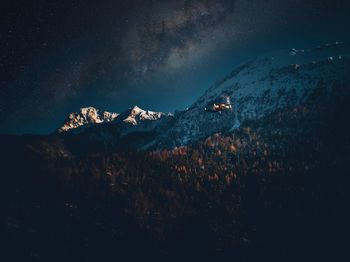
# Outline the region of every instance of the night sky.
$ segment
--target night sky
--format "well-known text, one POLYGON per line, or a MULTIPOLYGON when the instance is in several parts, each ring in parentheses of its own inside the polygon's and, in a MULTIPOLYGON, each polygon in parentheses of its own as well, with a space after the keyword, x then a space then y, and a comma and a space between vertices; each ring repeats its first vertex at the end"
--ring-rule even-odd
POLYGON ((350 4, 345 0, 161 0, 98 0, 59 0, 13 1, 2 0, 1 4, 0 27, 0 133, 49 133, 62 123, 67 114, 85 106, 92 106, 109 111, 120 112, 135 104, 145 109, 171 112, 188 107, 214 82, 224 76, 240 63, 253 58, 260 53, 278 49, 303 48, 329 42, 350 40, 350 4))

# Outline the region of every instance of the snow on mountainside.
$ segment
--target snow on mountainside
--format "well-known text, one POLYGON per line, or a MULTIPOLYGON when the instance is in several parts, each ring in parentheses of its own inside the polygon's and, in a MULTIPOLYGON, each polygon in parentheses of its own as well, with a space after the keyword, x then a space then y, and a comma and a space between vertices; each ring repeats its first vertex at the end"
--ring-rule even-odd
POLYGON ((93 107, 88 107, 84 108, 81 108, 79 112, 75 112, 70 114, 69 115, 62 125, 58 130, 59 133, 67 132, 68 131, 85 125, 92 124, 98 124, 113 121, 118 115, 119 114, 105 111, 100 111, 97 109, 93 107))
POLYGON ((134 106, 134 107, 119 115, 118 120, 124 121, 122 122, 127 123, 134 125, 135 126, 145 121, 153 121, 158 120, 167 114, 160 112, 146 111, 142 109, 137 106, 134 106))
POLYGON ((257 119, 262 117, 279 109, 301 105, 310 98, 314 91, 319 88, 327 92, 332 92, 334 85, 341 83, 350 83, 350 43, 337 43, 320 46, 307 50, 299 50, 293 49, 274 52, 263 55, 247 63, 240 65, 227 76, 213 85, 187 110, 176 115, 171 126, 157 138, 153 144, 157 147, 169 147, 180 146, 208 136, 216 132, 233 130, 238 127, 242 121, 257 119), (220 112, 208 112, 204 109, 222 95, 231 97, 233 109, 220 112))
POLYGON ((77 113, 71 113, 63 125, 57 131, 61 133, 80 134, 86 139, 107 145, 116 146, 126 144, 135 149, 154 149, 175 147, 185 145, 219 132, 233 131, 240 126, 242 121, 259 119, 280 109, 292 108, 309 103, 311 98, 318 102, 316 92, 325 92, 330 95, 337 92, 337 86, 350 83, 350 43, 336 43, 325 45, 306 50, 289 49, 265 54, 237 67, 228 75, 213 85, 188 109, 174 115, 158 112, 146 111, 136 106, 130 108, 121 114, 105 112, 91 107, 82 109, 77 113), (226 96, 231 98, 232 108, 217 111, 209 110, 218 99, 226 96))
MULTIPOLYGON (((59 133, 67 132, 73 130, 76 132, 79 130, 74 130, 83 127, 92 127, 96 124, 107 123, 122 124, 130 127, 130 125, 135 126, 142 125, 142 126, 151 121, 161 120, 160 119, 165 116, 170 116, 170 114, 166 114, 162 112, 145 111, 137 106, 135 106, 120 114, 104 111, 100 111, 93 107, 81 108, 79 112, 71 113, 68 117, 64 123, 58 130, 59 133)), ((135 130, 140 128, 135 128, 135 130)))
POLYGON ((114 148, 118 149, 125 148, 139 149, 147 145, 157 137, 165 124, 168 123, 173 116, 169 113, 156 112, 143 110, 137 106, 135 106, 120 114, 101 111, 92 107, 81 109, 79 113, 72 113, 58 130, 61 135, 69 135, 64 138, 69 139, 70 143, 80 144, 76 149, 85 150, 89 150, 93 148, 98 149, 109 149, 114 148), (90 145, 91 148, 85 148, 81 145, 90 145))

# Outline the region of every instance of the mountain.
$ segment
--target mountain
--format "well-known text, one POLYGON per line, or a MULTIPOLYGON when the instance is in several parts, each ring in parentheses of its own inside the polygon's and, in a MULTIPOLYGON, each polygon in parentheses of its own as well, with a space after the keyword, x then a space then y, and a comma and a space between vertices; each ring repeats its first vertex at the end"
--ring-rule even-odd
POLYGON ((238 67, 226 77, 216 83, 187 110, 172 115, 144 110, 134 106, 110 119, 97 109, 87 109, 71 115, 63 125, 67 130, 44 136, 29 135, 21 136, 1 136, 0 160, 5 220, 4 247, 5 255, 17 261, 32 259, 45 261, 82 260, 99 260, 112 257, 145 259, 159 257, 165 259, 174 258, 179 259, 257 261, 278 261, 343 260, 347 252, 349 218, 348 205, 349 194, 350 128, 347 118, 350 112, 349 44, 335 43, 308 50, 293 49, 266 54, 238 67))
POLYGON ((214 84, 191 106, 187 110, 178 112, 174 116, 160 112, 147 111, 135 106, 120 114, 101 111, 91 107, 81 109, 79 113, 72 113, 59 129, 59 133, 84 134, 89 137, 89 141, 102 142, 107 146, 118 144, 124 139, 124 145, 142 137, 142 141, 130 146, 135 149, 149 149, 172 148, 189 144, 219 132, 230 132, 239 127, 241 122, 248 120, 256 120, 282 109, 297 107, 318 98, 317 94, 326 93, 330 95, 337 91, 336 86, 342 83, 348 83, 350 79, 350 44, 338 42, 300 51, 294 48, 267 53, 237 67, 229 74, 214 84), (231 101, 230 110, 208 111, 221 97, 229 97, 231 101))
POLYGON ((58 132, 60 133, 67 132, 72 130, 83 126, 87 126, 93 124, 97 124, 109 122, 114 120, 118 115, 119 114, 105 111, 101 111, 93 107, 87 107, 85 108, 81 108, 79 112, 75 112, 70 114, 69 115, 64 122, 62 126, 58 128, 58 132))
POLYGON ((160 112, 146 111, 142 109, 137 106, 135 106, 120 115, 118 119, 120 121, 134 125, 134 126, 149 122, 150 121, 155 121, 160 119, 166 115, 165 113, 160 112))
POLYGON ((262 55, 251 61, 243 64, 234 69, 231 73, 213 85, 187 110, 176 115, 171 126, 153 143, 158 147, 168 147, 181 146, 193 142, 217 132, 233 130, 238 127, 242 121, 258 119, 280 109, 291 108, 304 104, 310 99, 317 99, 316 93, 325 92, 329 95, 337 91, 335 86, 341 83, 349 83, 350 77, 350 43, 337 43, 329 44, 306 50, 283 50, 262 55), (220 112, 209 112, 204 109, 215 102, 221 96, 230 96, 233 109, 220 112))
POLYGON ((140 149, 147 145, 159 135, 159 131, 165 129, 161 127, 173 117, 171 113, 156 112, 144 110, 135 105, 122 113, 113 113, 105 111, 101 111, 93 107, 81 108, 79 112, 69 114, 69 115, 61 127, 59 127, 56 134, 62 137, 73 151, 78 152, 86 152, 116 149, 118 150, 127 148, 132 149, 140 149))

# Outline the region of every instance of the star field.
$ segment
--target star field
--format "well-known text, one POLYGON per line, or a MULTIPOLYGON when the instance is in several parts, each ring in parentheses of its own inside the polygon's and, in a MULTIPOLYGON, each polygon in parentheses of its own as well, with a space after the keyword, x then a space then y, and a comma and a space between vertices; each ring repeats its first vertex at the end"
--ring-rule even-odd
POLYGON ((306 46, 326 42, 349 40, 348 27, 350 23, 348 16, 349 4, 344 0, 303 1, 299 0, 185 0, 173 1, 169 0, 93 1, 72 0, 68 1, 39 0, 37 1, 5 1, 1 7, 0 40, 0 133, 48 133, 55 129, 63 120, 67 113, 89 105, 111 111, 119 112, 134 104, 157 111, 172 111, 186 108, 200 96, 204 90, 238 64, 263 52, 277 49, 306 46))

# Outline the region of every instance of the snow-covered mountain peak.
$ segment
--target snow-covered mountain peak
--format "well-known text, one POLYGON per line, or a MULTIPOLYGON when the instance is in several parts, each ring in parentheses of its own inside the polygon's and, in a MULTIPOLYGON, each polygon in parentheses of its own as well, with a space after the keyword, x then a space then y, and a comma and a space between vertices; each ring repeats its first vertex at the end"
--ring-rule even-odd
POLYGON ((105 111, 101 111, 93 107, 86 107, 84 108, 80 108, 79 112, 70 113, 67 118, 64 122, 63 124, 58 130, 59 133, 67 132, 67 131, 89 124, 97 124, 106 122, 110 122, 117 118, 118 117, 118 113, 111 112, 105 111))
POLYGON ((97 130, 103 130, 105 137, 107 133, 114 132, 117 134, 124 135, 128 133, 150 131, 156 128, 161 121, 156 121, 172 115, 161 112, 146 111, 135 105, 127 110, 120 114, 106 111, 101 111, 93 107, 85 107, 76 112, 69 114, 63 124, 58 130, 59 133, 65 133, 69 131, 74 131, 74 134, 78 134, 83 131, 87 131, 87 127, 91 127, 94 131, 90 131, 93 133, 97 130), (99 124, 104 124, 108 123, 111 124, 107 126, 99 124), (84 129, 80 128, 84 127, 84 129))
POLYGON ((146 111, 137 106, 133 106, 120 114, 105 111, 101 111, 93 107, 82 108, 77 112, 69 114, 69 115, 64 123, 57 131, 58 133, 77 136, 85 142, 94 144, 98 147, 109 148, 117 147, 138 148, 142 148, 146 145, 151 145, 160 132, 164 132, 164 128, 172 120, 172 116, 170 113, 166 114, 161 112, 146 111))
POLYGON ((142 109, 136 105, 130 108, 130 114, 135 115, 139 114, 143 112, 144 112, 146 111, 142 109))
POLYGON ((164 116, 166 115, 166 114, 162 112, 158 112, 148 111, 142 109, 135 105, 135 106, 131 108, 122 114, 121 115, 119 119, 126 123, 128 123, 134 125, 138 125, 140 122, 149 120, 150 121, 158 120, 164 116))

